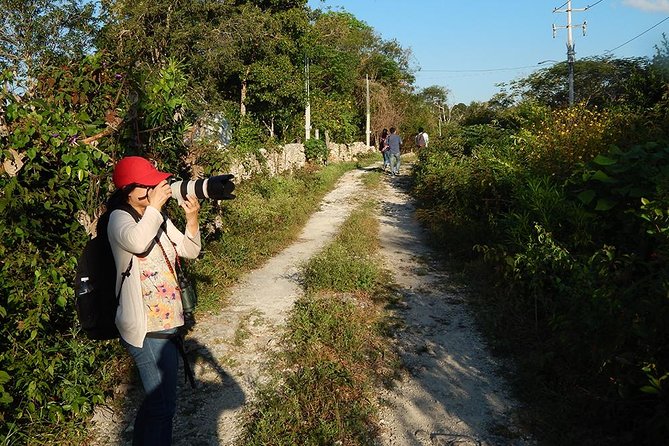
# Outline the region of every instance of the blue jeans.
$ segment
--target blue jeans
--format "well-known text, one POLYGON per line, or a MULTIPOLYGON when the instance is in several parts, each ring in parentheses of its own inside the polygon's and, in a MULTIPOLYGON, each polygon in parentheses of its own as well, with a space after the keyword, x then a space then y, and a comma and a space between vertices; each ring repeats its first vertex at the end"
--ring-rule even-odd
POLYGON ((394 174, 399 174, 400 172, 400 153, 394 153, 390 154, 390 165, 391 169, 394 174))
POLYGON ((383 165, 384 169, 390 166, 390 153, 387 149, 385 152, 382 152, 383 158, 383 165))
MULTIPOLYGON (((137 413, 134 425, 133 446, 170 446, 172 439, 172 431, 173 419, 176 409, 176 398, 178 363, 178 348, 174 341, 167 339, 145 337, 142 349, 135 347, 121 339, 121 342, 133 358, 137 367, 145 393, 145 397, 137 413)), ((169 333, 176 332, 176 330, 166 330, 159 333, 169 333)))

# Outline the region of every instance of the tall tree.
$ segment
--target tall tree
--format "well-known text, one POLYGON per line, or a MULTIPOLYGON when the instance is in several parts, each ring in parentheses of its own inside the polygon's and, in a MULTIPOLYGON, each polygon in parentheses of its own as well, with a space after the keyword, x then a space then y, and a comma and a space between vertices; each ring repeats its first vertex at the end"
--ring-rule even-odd
POLYGON ((104 30, 104 44, 116 49, 120 56, 144 69, 151 65, 165 64, 166 59, 181 61, 202 106, 219 110, 224 103, 236 103, 238 115, 253 114, 270 128, 276 120, 279 128, 285 128, 302 100, 301 57, 298 44, 308 24, 304 0, 282 1, 242 1, 198 0, 186 1, 158 0, 150 3, 127 0, 104 0, 108 23, 104 30))
POLYGON ((404 115, 404 100, 398 96, 409 91, 413 77, 409 71, 409 51, 405 50, 395 41, 383 41, 370 26, 348 13, 314 11, 311 32, 305 44, 305 53, 312 63, 310 82, 312 94, 311 101, 314 125, 333 131, 336 138, 347 140, 360 136, 364 127, 366 88, 365 79, 368 75, 371 79, 372 127, 379 130, 384 126, 397 125, 404 115))
POLYGON ((79 58, 91 50, 93 41, 98 30, 98 20, 93 3, 85 0, 0 0, 0 70, 9 69, 16 73, 14 77, 17 86, 24 90, 26 81, 34 76, 41 66, 54 65, 69 59, 79 58))

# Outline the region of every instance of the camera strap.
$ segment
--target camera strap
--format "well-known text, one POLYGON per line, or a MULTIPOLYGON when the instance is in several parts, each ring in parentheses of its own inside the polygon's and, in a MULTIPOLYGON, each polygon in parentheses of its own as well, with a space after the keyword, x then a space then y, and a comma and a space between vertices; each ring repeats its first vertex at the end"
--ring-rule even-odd
MULTIPOLYGON (((162 336, 158 334, 152 334, 148 333, 147 336, 152 337, 163 337, 171 339, 176 344, 183 361, 184 367, 185 380, 187 379, 190 383, 192 388, 196 388, 193 372, 187 357, 184 344, 184 334, 179 330, 176 334, 162 336)), ((176 281, 176 285, 182 293, 180 281, 169 259, 163 246, 158 237, 155 238, 156 243, 160 248, 169 269, 176 281)), ((178 252, 175 257, 175 261, 177 265, 180 265, 178 252)), ((174 244, 170 239, 170 243, 174 244)))
MULTIPOLYGON (((173 266, 169 259, 163 246, 158 237, 155 238, 156 243, 160 248, 164 258, 168 267, 168 268, 174 277, 177 284, 177 287, 179 287, 179 278, 176 273, 173 266)), ((178 253, 175 257, 175 263, 179 262, 179 258, 178 253)))

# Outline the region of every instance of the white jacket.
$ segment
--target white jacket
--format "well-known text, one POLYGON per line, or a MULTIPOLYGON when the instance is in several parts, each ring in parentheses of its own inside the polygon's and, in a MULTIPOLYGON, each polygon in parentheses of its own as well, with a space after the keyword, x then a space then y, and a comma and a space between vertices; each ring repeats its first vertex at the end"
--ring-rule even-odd
MULTIPOLYGON (((118 273, 116 284, 117 294, 121 283, 121 273, 126 270, 131 260, 133 261, 129 276, 123 282, 115 322, 122 338, 131 345, 141 348, 147 331, 147 318, 143 301, 140 278, 139 263, 134 255, 145 253, 151 245, 163 222, 164 216, 155 208, 148 205, 139 223, 129 213, 123 210, 116 210, 111 213, 108 228, 108 235, 118 273)), ((201 247, 200 231, 193 235, 179 231, 168 218, 166 224, 167 236, 162 230, 160 239, 164 246, 172 242, 176 243, 176 250, 178 255, 185 258, 195 258, 199 255, 201 247)), ((160 249, 156 244, 153 249, 160 249)))

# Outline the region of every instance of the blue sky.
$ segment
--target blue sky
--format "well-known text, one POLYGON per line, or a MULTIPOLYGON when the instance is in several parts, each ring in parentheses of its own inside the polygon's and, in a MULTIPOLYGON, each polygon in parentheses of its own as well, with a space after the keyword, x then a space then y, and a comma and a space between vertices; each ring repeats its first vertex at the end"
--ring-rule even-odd
MULTIPOLYGON (((540 68, 539 60, 566 60, 567 31, 560 28, 552 38, 552 25, 565 26, 567 22, 567 13, 553 13, 554 8, 564 9, 567 1, 557 0, 308 0, 311 8, 346 10, 375 29, 384 40, 396 39, 403 47, 412 49, 412 67, 420 69, 415 73, 417 87, 422 88, 432 85, 444 86, 450 91, 449 104, 485 101, 500 90, 496 84, 523 77, 540 68)), ((609 53, 616 57, 652 56, 655 52, 654 46, 659 44, 663 31, 669 39, 669 0, 572 0, 573 10, 589 7, 585 12, 572 12, 573 25, 587 23, 586 36, 579 27, 572 30, 577 59, 609 53)))

